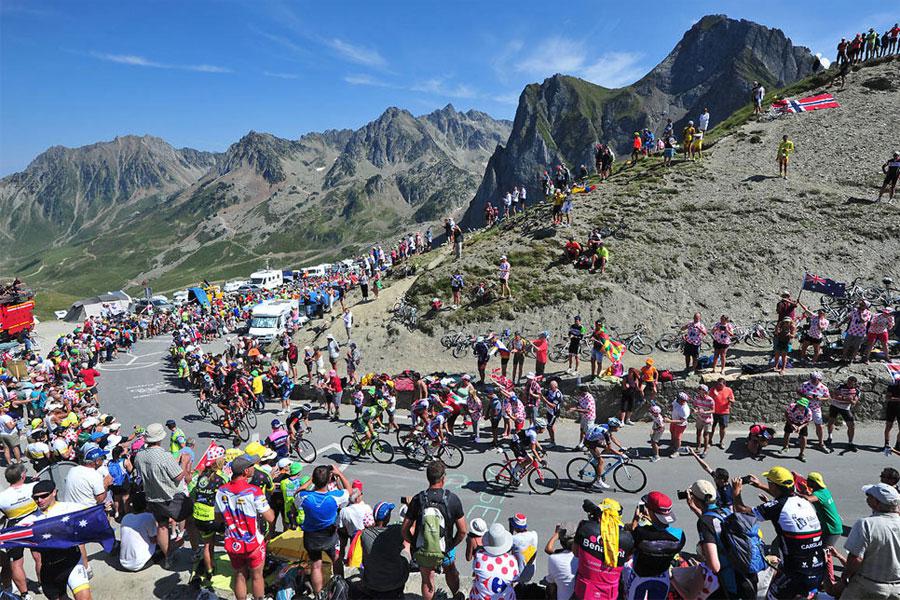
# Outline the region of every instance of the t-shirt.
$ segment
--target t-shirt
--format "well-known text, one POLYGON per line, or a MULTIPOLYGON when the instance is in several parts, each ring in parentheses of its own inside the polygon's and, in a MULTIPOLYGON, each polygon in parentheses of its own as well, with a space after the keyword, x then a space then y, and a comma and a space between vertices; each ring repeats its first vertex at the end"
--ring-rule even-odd
POLYGON ((671 409, 671 417, 672 421, 676 421, 682 425, 686 425, 691 412, 690 405, 686 402, 683 403, 678 401, 673 401, 671 409))
POLYGON ((96 496, 105 493, 103 475, 95 468, 79 465, 69 470, 66 476, 64 490, 60 497, 62 501, 80 504, 86 507, 97 505, 96 496))
POLYGON ((787 158, 794 150, 794 143, 790 140, 779 142, 778 151, 778 156, 787 158))
POLYGON ((100 372, 95 369, 91 368, 87 368, 79 370, 79 374, 82 378, 86 386, 90 388, 96 386, 96 377, 100 375, 100 372))
POLYGON ((237 479, 219 488, 216 494, 216 509, 223 517, 226 525, 225 544, 226 551, 241 548, 241 542, 253 548, 264 541, 264 537, 258 526, 258 519, 262 514, 270 509, 266 496, 258 486, 253 485, 244 479, 237 479))
POLYGON ((182 473, 182 469, 170 452, 165 451, 161 447, 155 446, 140 451, 135 456, 133 464, 143 481, 147 502, 165 502, 170 500, 178 493, 182 491, 181 483, 176 483, 175 479, 182 473))
POLYGON ((849 409, 853 403, 859 400, 861 396, 859 388, 849 388, 846 384, 842 384, 837 387, 830 403, 837 408, 845 410, 849 409))
POLYGON ((343 508, 340 513, 340 527, 344 528, 347 532, 349 537, 355 535, 357 531, 374 525, 374 518, 371 506, 363 502, 348 505, 343 508))
POLYGON ((498 555, 490 555, 483 548, 475 553, 472 564, 473 579, 468 598, 472 600, 515 600, 516 596, 513 584, 518 580, 519 572, 517 561, 511 552, 498 555))
POLYGON ((402 555, 403 548, 402 529, 400 523, 384 527, 371 527, 364 530, 359 538, 362 545, 362 563, 363 569, 362 576, 363 584, 368 590, 376 592, 387 592, 404 587, 409 575, 409 567, 407 559, 402 555))
POLYGON ((538 535, 536 531, 525 531, 513 534, 513 544, 512 551, 518 560, 520 573, 519 582, 524 583, 529 581, 533 578, 535 571, 534 557, 537 550, 538 540, 538 535), (530 557, 531 563, 526 559, 530 557))
POLYGON ((349 495, 346 490, 334 490, 323 492, 312 490, 299 491, 295 496, 296 506, 304 510, 305 517, 302 526, 302 531, 320 531, 328 528, 336 524, 339 509, 348 503, 349 495))
POLYGON ((730 414, 730 405, 735 401, 733 390, 726 386, 720 390, 716 387, 710 388, 709 395, 713 398, 714 404, 714 413, 719 415, 730 414))
POLYGON ((814 503, 824 534, 843 535, 843 525, 842 520, 838 512, 830 490, 826 489, 814 490, 812 495, 818 499, 818 502, 814 503))
POLYGON ((656 577, 668 570, 674 557, 686 545, 686 538, 684 533, 681 529, 670 526, 663 528, 653 525, 644 525, 636 528, 633 533, 634 543, 634 557, 633 568, 636 574, 641 577, 656 577))
POLYGON ((548 343, 546 339, 538 338, 540 339, 532 340, 532 345, 534 346, 535 350, 536 361, 540 363, 546 363, 548 359, 548 343))
POLYGON ((142 513, 129 513, 124 516, 121 523, 120 544, 120 553, 119 558, 122 568, 128 571, 138 571, 149 561, 156 550, 156 541, 157 525, 154 517, 151 513, 146 512, 142 513))
MULTIPOLYGON (((456 494, 448 490, 433 488, 428 488, 424 492, 429 502, 429 506, 439 506, 444 517, 445 527, 445 545, 447 549, 451 548, 453 540, 456 534, 456 521, 465 515, 460 499, 456 494), (441 499, 446 494, 445 505, 441 507, 441 499)), ((418 493, 410 501, 405 518, 417 524, 421 514, 422 506, 422 493, 418 493)))
POLYGON ((574 594, 575 580, 575 573, 578 571, 579 561, 571 551, 558 552, 548 557, 547 572, 547 578, 548 582, 555 583, 557 587, 556 600, 570 600, 574 594))
POLYGON ((858 573, 864 577, 879 582, 893 582, 900 581, 900 513, 876 513, 870 516, 860 519, 852 528, 844 545, 849 554, 862 558, 863 562, 858 573))
POLYGON ((789 572, 793 571, 806 575, 819 575, 825 568, 821 525, 816 511, 810 502, 794 494, 774 499, 753 509, 753 513, 760 519, 772 522, 777 534, 777 543, 781 551, 785 571, 789 572))
POLYGON ((578 400, 578 407, 586 412, 582 413, 581 419, 589 423, 594 423, 596 416, 596 403, 594 397, 589 393, 584 393, 578 400))
POLYGON ((13 525, 16 520, 21 519, 33 513, 37 510, 37 505, 31 496, 34 483, 26 483, 20 486, 10 487, 0 492, 0 510, 8 520, 7 526, 13 525))

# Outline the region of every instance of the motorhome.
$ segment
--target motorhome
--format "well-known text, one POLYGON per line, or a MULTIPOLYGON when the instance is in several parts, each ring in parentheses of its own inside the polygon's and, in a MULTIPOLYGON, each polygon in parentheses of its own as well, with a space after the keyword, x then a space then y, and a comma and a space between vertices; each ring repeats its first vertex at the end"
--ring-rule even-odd
MULTIPOLYGON (((262 342, 268 342, 275 339, 288 329, 291 322, 292 311, 299 307, 299 302, 295 300, 269 300, 256 305, 252 308, 249 322, 248 335, 262 342)), ((300 316, 300 325, 309 320, 306 316, 300 316)))
POLYGON ((266 269, 252 273, 250 277, 250 283, 266 289, 273 289, 283 284, 283 276, 281 270, 266 269))
POLYGON ((302 271, 306 273, 306 277, 323 277, 327 275, 329 264, 325 263, 327 264, 322 264, 303 268, 302 271))

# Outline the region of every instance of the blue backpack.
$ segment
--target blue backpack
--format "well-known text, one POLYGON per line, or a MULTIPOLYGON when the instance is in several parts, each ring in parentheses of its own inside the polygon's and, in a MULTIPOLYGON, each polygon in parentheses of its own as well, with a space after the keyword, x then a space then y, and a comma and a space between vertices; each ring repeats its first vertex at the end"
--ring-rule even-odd
POLYGON ((120 459, 115 461, 110 461, 107 466, 112 481, 112 485, 121 486, 130 480, 130 476, 124 466, 124 459, 120 459))
POLYGON ((719 535, 719 540, 727 556, 728 562, 733 569, 744 575, 751 575, 764 571, 768 566, 765 560, 765 549, 760 533, 760 521, 755 515, 733 512, 723 508, 719 508, 715 511, 708 511, 704 514, 710 515, 721 520, 721 531, 719 535))

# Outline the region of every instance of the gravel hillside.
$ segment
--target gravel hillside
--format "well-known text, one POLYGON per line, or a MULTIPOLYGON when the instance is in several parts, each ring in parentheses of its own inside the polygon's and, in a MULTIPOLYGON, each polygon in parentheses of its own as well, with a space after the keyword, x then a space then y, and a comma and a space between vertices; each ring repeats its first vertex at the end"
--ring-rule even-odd
MULTIPOLYGON (((576 196, 573 227, 549 228, 549 209, 544 205, 504 226, 468 235, 462 262, 444 254, 411 285, 408 295, 423 308, 433 295, 449 299, 449 275, 459 266, 471 285, 483 277, 494 281, 499 255, 506 253, 511 259, 514 302, 495 302, 484 307, 444 311, 423 319, 418 332, 412 333, 383 324, 381 319, 369 318, 359 333, 383 360, 402 366, 404 356, 416 353, 422 368, 450 368, 452 361, 435 340, 447 328, 473 332, 510 327, 533 333, 545 329, 559 332, 576 312, 587 320, 597 315, 623 329, 645 321, 655 339, 672 324, 687 322, 694 310, 701 310, 708 324, 725 312, 739 323, 772 318, 778 289, 798 290, 804 269, 843 281, 859 277, 874 285, 886 274, 900 281, 900 200, 875 204, 855 202, 849 198, 874 199, 882 179, 880 167, 897 145, 896 132, 900 130, 900 75, 894 61, 854 72, 844 90, 832 90, 842 108, 748 122, 717 142, 701 162, 677 162, 667 171, 656 158, 618 172, 593 193, 576 196), (627 227, 622 237, 608 241, 611 257, 606 274, 592 275, 561 260, 562 247, 569 234, 584 241, 593 225, 613 225, 623 219, 627 227), (775 152, 780 136, 787 133, 797 146, 788 180, 778 179, 775 152)), ((803 296, 814 306, 819 299, 807 292, 803 296)))

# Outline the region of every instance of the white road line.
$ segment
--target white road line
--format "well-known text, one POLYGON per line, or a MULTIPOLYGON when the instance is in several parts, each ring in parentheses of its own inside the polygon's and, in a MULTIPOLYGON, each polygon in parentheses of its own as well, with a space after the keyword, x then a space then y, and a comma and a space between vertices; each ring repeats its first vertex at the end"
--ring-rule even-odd
MULTIPOLYGON (((321 448, 317 449, 319 457, 320 456, 324 455, 328 450, 332 449, 336 449, 343 455, 343 451, 338 443, 332 443, 328 445, 321 448)), ((343 473, 350 464, 349 458, 345 456, 343 458, 346 459, 339 464, 339 468, 343 473)))
POLYGON ((99 369, 101 371, 106 371, 111 373, 116 372, 129 371, 148 368, 160 364, 157 360, 156 362, 141 364, 131 367, 129 363, 121 366, 121 368, 113 368, 114 365, 106 366, 100 366, 99 369))

